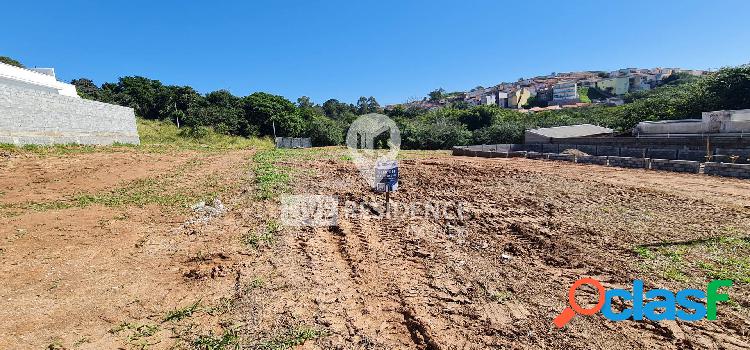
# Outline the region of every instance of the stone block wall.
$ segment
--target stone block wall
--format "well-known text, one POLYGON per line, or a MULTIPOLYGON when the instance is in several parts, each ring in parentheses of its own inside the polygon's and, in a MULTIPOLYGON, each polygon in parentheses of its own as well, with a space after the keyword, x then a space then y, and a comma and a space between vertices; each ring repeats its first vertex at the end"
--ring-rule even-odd
POLYGON ((622 157, 608 157, 609 164, 610 166, 632 168, 646 168, 648 163, 648 158, 622 157))
POLYGON ((53 144, 98 144, 103 145, 116 143, 140 144, 136 126, 136 121, 133 109, 89 100, 46 92, 19 88, 0 84, 0 143, 7 143, 19 145, 32 144, 48 145, 53 144))
POLYGON ((700 162, 694 161, 678 160, 656 159, 650 159, 650 168, 653 170, 658 170, 678 172, 693 173, 698 173, 700 169, 700 162))
POLYGON ((750 164, 736 164, 728 163, 706 162, 704 165, 704 173, 708 175, 712 175, 719 176, 740 178, 745 179, 750 179, 750 164))
POLYGON ((568 161, 572 162, 575 161, 575 156, 566 154, 549 154, 548 157, 549 160, 568 161))
POLYGON ((580 156, 576 158, 576 163, 588 164, 607 165, 608 163, 608 157, 606 156, 580 156))
POLYGON ((644 148, 620 148, 620 157, 642 158, 643 158, 646 153, 646 149, 644 148))

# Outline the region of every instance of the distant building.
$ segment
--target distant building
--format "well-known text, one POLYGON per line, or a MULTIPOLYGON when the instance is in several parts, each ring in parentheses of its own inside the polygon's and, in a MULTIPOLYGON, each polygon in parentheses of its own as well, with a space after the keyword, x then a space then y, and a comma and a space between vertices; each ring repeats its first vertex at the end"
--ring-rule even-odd
POLYGON ((553 94, 552 103, 557 104, 563 104, 574 103, 579 102, 579 97, 577 89, 579 85, 575 82, 564 82, 553 85, 553 94))
POLYGON ((498 106, 502 108, 508 108, 508 94, 504 92, 497 91, 493 91, 484 95, 481 97, 480 104, 485 105, 494 105, 498 106))
POLYGON ((629 91, 630 87, 630 80, 626 77, 615 77, 611 78, 603 79, 595 83, 595 87, 600 90, 613 95, 624 95, 629 91))
POLYGON ((508 95, 508 108, 512 108, 517 109, 521 108, 527 104, 528 100, 532 95, 530 88, 523 87, 514 91, 508 95))
POLYGON ((648 76, 644 74, 638 74, 630 75, 629 80, 630 91, 643 91, 651 89, 651 85, 649 82, 648 76))
POLYGON ((549 143, 554 139, 558 139, 582 137, 609 136, 613 135, 614 130, 590 124, 582 124, 578 125, 564 126, 547 128, 531 129, 525 131, 525 143, 549 143))

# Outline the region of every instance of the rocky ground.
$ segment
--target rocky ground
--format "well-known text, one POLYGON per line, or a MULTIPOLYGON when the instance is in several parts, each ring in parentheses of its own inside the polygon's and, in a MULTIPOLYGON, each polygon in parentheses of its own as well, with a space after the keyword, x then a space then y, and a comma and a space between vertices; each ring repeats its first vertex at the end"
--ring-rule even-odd
MULTIPOLYGON (((750 344, 750 182, 704 176, 518 159, 485 159, 453 157, 443 152, 402 152, 400 189, 392 195, 389 214, 384 214, 383 196, 371 193, 342 149, 321 149, 298 151, 152 152, 124 149, 105 152, 51 154, 13 153, 0 160, 0 221, 0 348, 190 348, 313 349, 660 348, 749 348, 750 344), (608 288, 629 288, 633 279, 644 279, 647 288, 704 289, 709 279, 733 279, 730 302, 719 305, 718 321, 682 322, 611 322, 598 315, 577 317, 561 331, 552 327, 552 319, 564 309, 570 284, 582 277, 595 277, 608 288), (285 227, 279 202, 285 194, 334 195, 340 204, 337 227, 285 227)), ((584 287, 581 304, 594 293, 584 287)))

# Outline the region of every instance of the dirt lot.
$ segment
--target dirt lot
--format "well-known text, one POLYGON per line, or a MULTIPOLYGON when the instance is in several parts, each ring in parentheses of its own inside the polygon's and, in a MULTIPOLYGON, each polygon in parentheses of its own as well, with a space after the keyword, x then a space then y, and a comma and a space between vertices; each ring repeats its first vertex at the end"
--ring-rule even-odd
POLYGON ((216 152, 184 151, 153 153, 131 148, 102 152, 50 155, 8 153, 0 162, 0 349, 190 348, 227 350, 238 344, 250 349, 303 349, 668 348, 750 348, 750 182, 702 176, 517 159, 480 159, 448 156, 445 152, 410 152, 400 161, 401 179, 389 216, 381 216, 383 198, 370 192, 342 149, 277 152, 234 151, 216 152), (694 322, 609 322, 600 315, 576 318, 562 330, 555 329, 550 322, 565 306, 569 285, 580 277, 595 277, 607 287, 629 288, 633 279, 644 279, 647 288, 704 289, 709 279, 734 279, 730 302, 719 305, 718 320, 694 322), (279 196, 283 193, 333 195, 341 202, 338 227, 285 227, 280 220, 279 196), (193 210, 189 206, 219 197, 227 211, 193 210))

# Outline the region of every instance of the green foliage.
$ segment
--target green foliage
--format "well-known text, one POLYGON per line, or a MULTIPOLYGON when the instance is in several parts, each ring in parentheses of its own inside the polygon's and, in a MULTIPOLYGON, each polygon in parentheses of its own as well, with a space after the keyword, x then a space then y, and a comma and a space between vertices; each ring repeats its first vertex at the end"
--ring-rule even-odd
POLYGON ((257 152, 253 158, 254 163, 255 181, 258 188, 258 195, 259 199, 270 199, 274 198, 279 194, 287 190, 290 180, 288 169, 278 166, 274 163, 284 156, 286 151, 274 149, 257 152))
POLYGON ((200 300, 194 303, 181 308, 176 309, 169 312, 164 316, 163 322, 175 321, 179 321, 186 318, 191 316, 198 308, 200 304, 200 300))
POLYGON ((589 90, 591 90, 587 87, 580 87, 582 88, 578 88, 578 92, 580 100, 580 102, 585 103, 591 103, 591 99, 589 97, 589 90))
POLYGON ((169 122, 145 120, 139 118, 137 121, 138 130, 141 141, 141 147, 146 148, 157 147, 174 147, 192 149, 210 150, 227 149, 245 149, 256 148, 265 149, 272 148, 273 144, 270 139, 253 137, 249 138, 238 136, 230 136, 219 133, 209 127, 185 128, 178 128, 173 124, 169 122))
POLYGON ((268 341, 260 343, 255 349, 262 350, 284 350, 294 348, 305 343, 307 341, 316 339, 327 335, 327 331, 304 327, 297 327, 286 332, 286 333, 268 341))
POLYGON ((239 337, 235 330, 226 330, 221 334, 214 334, 211 330, 206 334, 198 335, 191 343, 191 348, 197 350, 215 350, 236 349, 240 349, 239 337))
POLYGON ((25 67, 23 64, 16 60, 12 58, 5 56, 0 56, 0 62, 14 66, 22 68, 26 68, 25 67))
POLYGON ((343 123, 338 121, 333 120, 321 115, 314 115, 307 124, 305 135, 311 138, 311 141, 314 146, 322 146, 339 145, 344 142, 344 130, 343 123))
POLYGON ((465 126, 457 121, 442 117, 434 120, 424 120, 408 121, 401 126, 401 137, 402 147, 416 149, 447 149, 455 145, 466 145, 471 139, 471 133, 465 126))
POLYGON ((261 135, 273 135, 273 127, 275 126, 277 136, 292 137, 300 137, 305 128, 305 124, 297 108, 293 103, 281 96, 260 92, 256 92, 242 99, 243 107, 248 122, 252 125, 257 125, 261 135))
POLYGON ((435 102, 440 100, 444 98, 445 96, 445 91, 442 87, 438 89, 434 90, 429 93, 429 100, 435 102))
MULTIPOLYGON (((331 99, 319 106, 303 95, 295 104, 281 96, 258 92, 245 97, 238 97, 225 90, 215 91, 204 96, 187 86, 165 86, 161 82, 142 77, 123 77, 116 83, 105 83, 100 88, 84 77, 73 81, 82 97, 132 107, 140 118, 151 120, 162 120, 188 127, 184 130, 161 127, 141 131, 142 142, 146 144, 175 142, 197 147, 217 142, 229 148, 257 144, 259 140, 219 137, 219 135, 262 136, 272 135, 275 124, 278 136, 310 136, 316 146, 341 144, 348 126, 358 115, 382 111, 374 97, 361 97, 355 105, 331 99)), ((700 77, 679 73, 667 78, 665 85, 652 90, 625 95, 626 105, 613 107, 597 106, 549 111, 526 114, 493 106, 470 106, 462 101, 453 101, 448 108, 433 110, 399 106, 385 111, 389 116, 396 119, 402 130, 402 148, 444 149, 472 142, 481 143, 523 142, 523 129, 586 123, 601 125, 620 131, 628 131, 641 121, 668 119, 696 118, 704 111, 750 108, 750 66, 723 69, 704 77, 700 77)), ((606 98, 605 94, 594 88, 581 88, 580 93, 583 102, 606 98)), ((432 100, 446 98, 446 93, 442 88, 429 93, 432 100)), ((546 102, 532 97, 524 107, 546 106, 546 102)), ((139 130, 145 124, 139 121, 139 130)))

